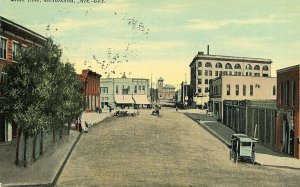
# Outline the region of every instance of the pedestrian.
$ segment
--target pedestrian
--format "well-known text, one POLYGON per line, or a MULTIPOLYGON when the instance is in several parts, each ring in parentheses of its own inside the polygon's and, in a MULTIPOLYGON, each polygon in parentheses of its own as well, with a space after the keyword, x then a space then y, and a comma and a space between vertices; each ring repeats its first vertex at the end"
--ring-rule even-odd
POLYGON ((88 133, 88 125, 86 121, 85 123, 84 132, 87 133, 88 133))
POLYGON ((110 105, 109 107, 109 111, 111 114, 112 109, 110 105))
POLYGON ((206 109, 206 116, 208 116, 208 109, 206 109))
POLYGON ((178 106, 176 104, 176 112, 178 112, 178 106))

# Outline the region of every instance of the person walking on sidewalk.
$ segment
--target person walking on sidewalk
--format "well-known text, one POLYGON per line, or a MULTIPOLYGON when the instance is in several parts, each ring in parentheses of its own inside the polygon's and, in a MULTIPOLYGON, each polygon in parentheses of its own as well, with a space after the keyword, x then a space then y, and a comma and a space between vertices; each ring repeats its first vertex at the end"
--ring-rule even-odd
POLYGON ((85 122, 84 132, 87 133, 88 133, 88 127, 89 129, 87 122, 85 122))

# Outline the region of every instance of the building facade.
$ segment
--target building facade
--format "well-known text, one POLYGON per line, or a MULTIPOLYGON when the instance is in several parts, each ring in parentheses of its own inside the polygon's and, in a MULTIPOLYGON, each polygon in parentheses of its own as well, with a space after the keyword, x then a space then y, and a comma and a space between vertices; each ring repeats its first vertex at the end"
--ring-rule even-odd
POLYGON ((169 84, 165 84, 164 86, 164 80, 161 76, 158 80, 157 86, 158 92, 158 96, 159 100, 173 100, 175 96, 175 86, 169 84))
POLYGON ((100 89, 101 91, 101 95, 100 100, 102 109, 109 109, 109 106, 113 108, 118 107, 124 108, 125 107, 142 107, 150 104, 149 99, 150 101, 150 94, 149 79, 137 78, 128 78, 124 75, 120 78, 109 78, 101 79, 100 83, 101 85, 100 89))
POLYGON ((289 67, 283 69, 277 70, 277 103, 278 111, 276 121, 276 150, 289 154, 299 159, 300 157, 300 124, 299 126, 300 120, 300 113, 299 115, 300 109, 299 96, 300 90, 299 86, 300 72, 299 74, 300 68, 300 64, 295 66, 289 67))
POLYGON ((100 81, 101 75, 88 69, 86 70, 82 70, 82 73, 77 77, 80 79, 83 84, 83 93, 82 93, 84 96, 84 111, 88 112, 91 111, 95 111, 100 108, 100 81))
POLYGON ((219 77, 218 77, 213 80, 210 86, 210 94, 209 107, 213 114, 213 117, 221 121, 223 120, 223 102, 226 100, 276 100, 276 78, 272 77, 256 77, 244 76, 224 75, 219 77))
MULTIPOLYGON (((0 86, 5 83, 7 74, 3 70, 4 65, 13 65, 16 61, 16 57, 18 50, 22 47, 39 46, 43 46, 47 39, 43 36, 31 30, 0 16, 0 86)), ((17 125, 13 124, 9 124, 6 119, 5 116, 6 111, 0 111, 0 141, 10 141, 17 136, 17 125)), ((1 92, 0 95, 1 98, 1 92)))
POLYGON ((271 149, 275 149, 276 115, 277 110, 276 105, 276 100, 225 100, 223 103, 224 112, 223 121, 224 124, 232 129, 237 133, 241 133, 246 134, 251 137, 259 138, 259 143, 271 149))
POLYGON ((194 99, 193 97, 194 104, 201 108, 206 108, 209 100, 209 85, 214 78, 224 75, 228 75, 258 77, 271 77, 271 65, 272 61, 269 59, 257 58, 239 57, 231 56, 213 55, 209 55, 209 49, 206 55, 204 52, 200 52, 195 56, 190 64, 190 76, 191 74, 190 83, 192 92, 194 95, 194 99))

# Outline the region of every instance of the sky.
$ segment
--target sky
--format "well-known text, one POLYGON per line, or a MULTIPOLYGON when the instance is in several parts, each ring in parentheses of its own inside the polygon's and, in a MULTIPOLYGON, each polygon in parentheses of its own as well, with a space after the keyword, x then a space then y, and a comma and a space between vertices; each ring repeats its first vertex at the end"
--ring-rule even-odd
POLYGON ((40 2, 30 2, 30 0, 18 0, 0 0, 0 15, 14 22, 24 26, 46 37, 52 37, 55 43, 59 44, 63 52, 63 61, 73 63, 78 73, 88 68, 102 75, 102 78, 111 77, 121 77, 125 71, 127 77, 138 78, 148 78, 155 82, 159 77, 163 77, 166 83, 178 86, 181 82, 190 80, 190 73, 189 64, 199 51, 207 51, 207 45, 210 45, 210 54, 246 57, 268 58, 272 60, 272 76, 276 76, 276 70, 285 67, 300 64, 300 4, 293 0, 210 0, 191 0, 187 1, 177 0, 164 1, 160 0, 107 0, 96 2, 82 3, 78 0, 74 0, 74 3, 50 2, 43 0, 37 0, 40 2))

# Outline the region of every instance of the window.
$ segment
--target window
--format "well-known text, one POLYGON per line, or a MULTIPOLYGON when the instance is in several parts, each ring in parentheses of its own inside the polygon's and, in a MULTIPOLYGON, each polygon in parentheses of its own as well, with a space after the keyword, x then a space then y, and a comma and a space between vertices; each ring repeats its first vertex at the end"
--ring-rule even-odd
POLYGON ((232 75, 232 71, 229 71, 229 75, 232 75))
POLYGON ((259 77, 260 75, 260 73, 254 73, 254 76, 259 77))
POLYGON ((7 40, 3 38, 0 38, 0 58, 5 59, 6 59, 7 44, 7 40))
POLYGON ((199 61, 198 63, 198 67, 202 67, 202 62, 199 61))
POLYGON ((232 69, 232 65, 228 63, 225 65, 225 69, 232 69))
POLYGON ((215 76, 218 76, 218 71, 215 71, 215 76))
POLYGON ((128 86, 127 90, 128 88, 128 92, 130 92, 130 86, 128 86))
POLYGON ((237 72, 237 75, 240 76, 241 76, 241 72, 237 72))
POLYGON ((198 88, 198 93, 201 93, 202 92, 201 88, 198 88))
POLYGON ((142 90, 145 91, 145 86, 144 87, 143 85, 142 90))
POLYGON ((247 69, 251 70, 252 68, 253 67, 249 64, 247 64, 245 68, 246 69, 247 69))
POLYGON ((249 72, 249 76, 252 76, 252 72, 249 72))
POLYGON ((19 48, 19 44, 15 42, 13 42, 12 45, 12 61, 16 61, 17 51, 18 53, 19 48))
POLYGON ((227 71, 223 71, 223 75, 228 75, 228 72, 227 71))
POLYGON ((243 96, 246 96, 246 85, 243 85, 243 96))
POLYGON ((253 96, 253 85, 250 85, 250 96, 253 96))
POLYGON ((209 76, 212 76, 212 72, 213 71, 209 70, 209 76))
POLYGON ((235 64, 234 68, 237 69, 241 69, 241 65, 239 64, 235 64))
POLYGON ((141 86, 139 86, 139 91, 141 91, 141 86))
POLYGON ((257 64, 254 68, 254 70, 260 70, 259 64, 258 66, 257 64))
POLYGON ((217 63, 216 63, 215 67, 218 68, 222 68, 222 64, 219 62, 217 63))
POLYGON ((116 93, 118 93, 118 85, 116 85, 116 93))
POLYGON ((100 89, 100 93, 108 93, 108 87, 101 87, 100 89))
POLYGON ((282 104, 283 106, 284 100, 284 85, 282 82, 280 85, 280 104, 282 104))
POLYGON ((239 94, 239 85, 234 86, 236 87, 236 96, 240 95, 239 94))
POLYGON ((202 75, 202 70, 198 70, 198 75, 202 75))
POLYGON ((208 61, 205 65, 205 67, 212 67, 212 64, 209 62, 208 61))
POLYGON ((289 103, 290 96, 290 92, 289 94, 290 90, 289 87, 291 86, 289 84, 291 83, 288 81, 286 82, 286 86, 285 91, 286 89, 285 94, 286 94, 285 97, 285 104, 288 105, 289 105, 290 101, 289 103))
POLYGON ((219 71, 219 76, 222 76, 222 71, 219 71))
POLYGON ((292 106, 295 106, 296 102, 296 81, 292 81, 292 106))
POLYGON ((268 66, 263 66, 262 70, 263 68, 263 71, 268 71, 269 67, 268 69, 268 66))
POLYGON ((209 79, 209 84, 212 84, 212 79, 209 79))
POLYGON ((135 85, 134 89, 134 93, 137 93, 137 85, 135 85))
POLYGON ((205 93, 208 93, 209 92, 209 88, 207 87, 205 87, 205 93))
POLYGON ((205 79, 205 84, 208 84, 208 79, 205 79))
POLYGON ((276 86, 274 84, 273 89, 273 95, 276 95, 276 86))
POLYGON ((226 95, 230 95, 230 85, 228 83, 226 87, 226 93, 227 91, 226 95))
POLYGON ((198 84, 202 84, 202 79, 198 79, 198 84))
POLYGON ((205 76, 208 76, 208 70, 205 70, 205 76))

